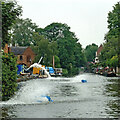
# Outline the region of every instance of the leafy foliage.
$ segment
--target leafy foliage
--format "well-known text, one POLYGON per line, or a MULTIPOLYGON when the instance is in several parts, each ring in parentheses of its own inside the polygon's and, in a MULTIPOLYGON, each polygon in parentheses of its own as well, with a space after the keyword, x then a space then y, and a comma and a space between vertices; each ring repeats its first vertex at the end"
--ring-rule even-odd
POLYGON ((82 51, 82 48, 80 43, 76 43, 78 42, 78 40, 73 32, 70 31, 70 27, 66 24, 58 23, 53 23, 47 26, 44 29, 40 28, 36 28, 38 27, 34 24, 32 24, 31 20, 27 19, 26 20, 18 19, 17 24, 13 26, 13 32, 12 43, 15 44, 17 43, 20 46, 27 46, 31 45, 34 51, 37 55, 35 59, 35 62, 38 62, 42 55, 44 58, 42 62, 42 64, 44 64, 48 66, 52 66, 52 59, 54 55, 55 57, 55 64, 56 66, 60 66, 64 69, 67 69, 68 72, 65 73, 68 73, 70 75, 72 75, 76 73, 77 69, 74 69, 84 65, 85 63, 85 57, 82 51))
POLYGON ((103 62, 107 65, 111 65, 110 66, 112 65, 113 67, 120 66, 120 49, 119 50, 120 46, 120 4, 118 1, 117 5, 116 3, 114 7, 113 5, 113 9, 112 11, 108 13, 108 27, 109 31, 108 32, 105 36, 105 41, 104 46, 100 58, 102 61, 103 62), (118 61, 119 59, 119 62, 116 61, 118 61), (116 57, 116 60, 115 59, 116 57))
POLYGON ((96 52, 98 48, 99 47, 95 44, 91 44, 93 45, 87 45, 84 51, 85 51, 85 55, 87 59, 88 62, 92 62, 95 58, 96 52))
MULTIPOLYGON (((2 100, 7 100, 12 96, 13 96, 16 90, 17 83, 16 82, 17 73, 16 68, 17 70, 16 65, 16 58, 11 54, 6 54, 1 56, 2 63, 1 67, 2 65, 2 100)), ((22 11, 21 6, 18 5, 17 2, 13 1, 6 0, 2 0, 2 29, 2 45, 3 49, 6 43, 10 43, 10 35, 11 37, 10 31, 13 24, 15 24, 17 18, 21 15, 22 11)))
POLYGON ((58 52, 57 47, 57 43, 55 42, 49 42, 48 39, 45 39, 44 36, 42 36, 36 33, 34 33, 33 38, 35 42, 35 45, 31 45, 32 48, 37 55, 35 59, 35 62, 38 62, 42 55, 44 58, 42 62, 42 64, 49 66, 52 66, 52 59, 54 55, 56 55, 55 60, 58 60, 56 61, 57 63, 55 63, 59 65, 61 63, 58 63, 59 60, 58 55, 57 57, 58 52))
POLYGON ((113 56, 110 60, 110 65, 116 67, 117 67, 118 63, 118 56, 116 55, 117 56, 113 56))
POLYGON ((17 76, 17 70, 16 63, 16 59, 13 54, 6 54, 2 56, 2 100, 5 101, 3 100, 7 100, 12 96, 13 96, 16 90, 17 84, 16 80, 17 76))
POLYGON ((114 55, 116 55, 119 48, 117 47, 118 45, 118 39, 113 37, 110 39, 108 39, 110 40, 102 45, 104 46, 102 51, 101 54, 100 59, 103 60, 111 59, 114 55))
POLYGON ((108 28, 109 30, 105 37, 106 41, 108 41, 108 39, 114 36, 116 38, 118 38, 120 34, 120 2, 118 2, 114 7, 113 5, 113 10, 112 11, 108 13, 108 28))
POLYGON ((5 43, 9 43, 10 41, 10 37, 9 30, 11 30, 11 26, 15 23, 16 19, 21 15, 22 10, 20 6, 16 4, 18 3, 14 1, 3 0, 2 3, 2 41, 3 39, 2 43, 4 48, 5 44, 5 43))
POLYGON ((44 35, 50 42, 52 41, 56 41, 62 39, 60 38, 65 38, 65 32, 68 31, 69 31, 70 27, 69 28, 67 24, 57 23, 53 23, 47 26, 43 29, 39 28, 37 31, 40 35, 44 35))
POLYGON ((38 29, 37 31, 40 35, 44 35, 49 41, 49 42, 53 42, 56 41, 58 45, 57 46, 59 47, 55 48, 55 45, 52 47, 56 49, 58 49, 59 53, 58 51, 58 56, 60 60, 60 64, 64 70, 65 72, 65 76, 66 74, 71 76, 77 74, 78 70, 77 68, 79 68, 79 67, 84 65, 85 63, 85 57, 82 51, 82 48, 80 43, 76 43, 78 42, 78 40, 73 32, 70 31, 70 27, 66 24, 58 23, 53 23, 49 25, 43 29, 38 29))
MULTIPOLYGON (((84 53, 82 52, 82 48, 80 43, 76 43, 78 42, 78 40, 73 32, 70 31, 70 27, 66 24, 58 23, 53 23, 43 28, 45 29, 39 28, 35 31, 38 32, 40 36, 44 36, 44 40, 34 40, 39 42, 36 45, 40 46, 35 48, 39 48, 40 49, 36 51, 40 51, 41 54, 44 54, 45 58, 44 63, 48 64, 52 63, 52 55, 53 56, 55 56, 55 65, 60 66, 63 68, 63 73, 65 72, 64 76, 68 75, 72 76, 78 73, 78 69, 80 66, 84 66, 85 62, 86 64, 84 53), (46 43, 42 43, 46 41, 48 42, 46 43), (47 62, 51 61, 50 63, 47 62), (45 46, 46 44, 46 48, 45 46), (44 45, 44 49, 43 47, 44 45), (47 50, 44 50, 45 49, 47 50), (47 52, 44 52, 45 51, 47 52)), ((39 36, 37 39, 40 38, 39 36)), ((36 34, 38 35, 37 32, 36 34)), ((39 57, 40 59, 40 56, 39 57)))
POLYGON ((13 25, 12 30, 12 36, 11 41, 14 47, 15 43, 16 44, 20 46, 30 46, 30 44, 35 44, 35 42, 33 38, 33 34, 35 31, 37 27, 38 26, 34 23, 32 23, 32 20, 27 18, 28 19, 17 19, 16 24, 13 25))
POLYGON ((55 55, 54 57, 55 61, 55 66, 56 68, 60 68, 61 67, 60 62, 60 61, 59 57, 55 55))

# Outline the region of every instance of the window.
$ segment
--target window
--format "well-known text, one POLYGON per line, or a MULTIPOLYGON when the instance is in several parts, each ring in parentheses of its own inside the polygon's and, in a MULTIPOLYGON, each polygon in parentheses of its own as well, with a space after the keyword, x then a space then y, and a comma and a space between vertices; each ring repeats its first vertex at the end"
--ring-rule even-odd
POLYGON ((23 56, 20 56, 20 61, 24 60, 23 59, 23 56))

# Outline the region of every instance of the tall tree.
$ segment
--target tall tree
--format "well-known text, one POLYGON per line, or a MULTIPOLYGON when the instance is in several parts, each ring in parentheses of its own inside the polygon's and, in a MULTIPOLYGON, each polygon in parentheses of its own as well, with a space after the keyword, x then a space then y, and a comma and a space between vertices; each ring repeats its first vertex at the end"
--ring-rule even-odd
MULTIPOLYGON (((17 77, 16 60, 15 56, 11 54, 6 54, 4 55, 3 53, 2 58, 2 66, 1 64, 2 68, 2 100, 7 100, 14 95, 17 87, 16 78, 17 77)), ((13 24, 15 24, 16 20, 21 14, 22 10, 20 6, 16 4, 18 3, 17 2, 8 0, 2 0, 2 46, 4 49, 5 44, 10 42, 10 34, 9 30, 10 31, 13 24)))
POLYGON ((120 38, 120 2, 117 3, 117 5, 116 3, 114 7, 113 5, 113 10, 108 13, 108 22, 107 20, 108 24, 108 28, 109 30, 105 37, 106 42, 108 42, 110 38, 114 37, 113 36, 116 38, 120 38))
POLYGON ((96 52, 98 48, 98 46, 97 45, 93 43, 92 45, 87 45, 84 51, 85 52, 85 56, 86 56, 88 62, 93 62, 95 58, 96 52))
MULTIPOLYGON (((39 32, 40 35, 44 35, 50 42, 52 41, 56 41, 62 39, 60 38, 65 38, 65 34, 69 32, 68 31, 70 32, 70 28, 67 24, 57 23, 53 23, 47 26, 43 29, 41 29, 41 28, 36 31, 39 32)), ((74 37, 76 36, 74 35, 73 35, 74 37)))
POLYGON ((38 62, 41 57, 44 57, 42 63, 43 64, 48 66, 52 66, 52 60, 53 56, 57 56, 55 58, 57 59, 57 64, 59 64, 58 61, 59 63, 59 58, 57 57, 58 52, 57 47, 57 43, 55 41, 51 42, 48 41, 50 40, 43 38, 45 37, 38 34, 39 33, 34 33, 33 36, 34 42, 35 40, 35 45, 31 45, 31 47, 32 47, 34 51, 37 55, 35 59, 36 62, 38 62))
MULTIPOLYGON (((53 23, 47 26, 43 29, 37 29, 37 31, 40 35, 44 35, 46 39, 48 39, 50 43, 55 42, 58 44, 58 56, 60 59, 60 64, 61 66, 67 74, 71 76, 76 74, 78 72, 78 68, 82 65, 83 65, 84 62, 83 61, 85 60, 83 56, 84 56, 82 52, 82 48, 80 43, 76 43, 78 42, 78 40, 73 32, 70 31, 70 27, 66 24, 58 23, 53 23)), ((54 45, 53 48, 55 47, 54 45)))
POLYGON ((85 66, 87 62, 86 57, 83 51, 82 47, 80 43, 76 43, 75 46, 74 52, 75 58, 75 66, 78 67, 85 66))
POLYGON ((100 58, 105 61, 105 60, 110 59, 114 56, 117 55, 119 48, 117 47, 118 45, 118 38, 112 37, 111 36, 111 40, 110 38, 107 43, 106 41, 103 45, 104 46, 102 51, 101 54, 100 58))
POLYGON ((4 48, 5 43, 9 43, 10 41, 10 37, 9 30, 11 30, 11 26, 14 24, 15 24, 17 18, 21 15, 22 11, 21 6, 18 5, 17 2, 13 1, 6 0, 2 0, 2 41, 3 39, 2 44, 4 48))
POLYGON ((23 46, 30 46, 30 44, 35 44, 35 42, 33 38, 33 34, 35 31, 37 27, 38 26, 34 23, 32 23, 32 20, 28 18, 26 19, 17 19, 17 20, 16 24, 13 25, 12 30, 12 36, 11 41, 13 45, 18 44, 16 45, 23 46))
MULTIPOLYGON (((105 40, 103 52, 102 52, 100 57, 102 61, 103 62, 107 65, 109 65, 113 63, 113 62, 117 64, 120 68, 120 48, 119 50, 120 46, 120 2, 117 3, 117 5, 116 3, 114 7, 113 5, 113 10, 108 13, 108 27, 109 31, 108 32, 105 36, 105 40), (115 58, 119 60, 119 62, 118 63, 114 62, 114 59, 112 58, 115 58)), ((116 66, 115 64, 112 66, 116 66)))

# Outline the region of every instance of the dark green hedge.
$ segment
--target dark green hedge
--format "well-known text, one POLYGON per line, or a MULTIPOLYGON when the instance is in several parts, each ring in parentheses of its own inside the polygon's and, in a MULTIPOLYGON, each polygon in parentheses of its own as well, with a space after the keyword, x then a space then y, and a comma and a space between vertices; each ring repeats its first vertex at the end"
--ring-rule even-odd
POLYGON ((17 72, 16 61, 16 57, 12 54, 4 54, 2 57, 2 100, 4 101, 10 99, 14 94, 16 90, 17 86, 16 77, 17 79, 17 72))

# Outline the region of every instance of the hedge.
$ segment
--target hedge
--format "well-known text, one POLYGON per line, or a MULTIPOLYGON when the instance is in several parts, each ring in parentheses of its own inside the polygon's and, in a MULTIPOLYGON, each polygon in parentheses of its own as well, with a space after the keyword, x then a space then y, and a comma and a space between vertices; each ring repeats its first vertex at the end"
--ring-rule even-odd
POLYGON ((10 99, 14 94, 17 89, 17 81, 16 83, 17 74, 16 59, 16 57, 12 54, 4 54, 2 57, 2 101, 5 101, 10 99))

